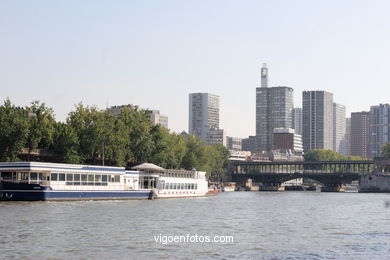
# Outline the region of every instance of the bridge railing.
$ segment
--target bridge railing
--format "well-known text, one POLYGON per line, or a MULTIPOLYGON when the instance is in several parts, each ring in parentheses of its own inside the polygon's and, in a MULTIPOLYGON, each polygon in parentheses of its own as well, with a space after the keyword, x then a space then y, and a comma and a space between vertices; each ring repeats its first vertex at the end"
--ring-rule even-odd
POLYGON ((233 161, 231 173, 234 174, 245 174, 249 173, 254 174, 292 174, 296 173, 309 174, 339 174, 343 173, 348 174, 353 174, 368 173, 374 171, 374 165, 372 161, 348 161, 326 162, 253 162, 233 161))

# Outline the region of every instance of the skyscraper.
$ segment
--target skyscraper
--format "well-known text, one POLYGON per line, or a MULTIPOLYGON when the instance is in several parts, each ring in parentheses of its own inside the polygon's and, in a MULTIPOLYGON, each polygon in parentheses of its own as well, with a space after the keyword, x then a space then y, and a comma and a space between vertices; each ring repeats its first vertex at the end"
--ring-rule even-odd
POLYGON ((345 146, 346 147, 346 151, 345 155, 350 156, 351 154, 351 118, 346 118, 346 132, 344 140, 345 146))
POLYGON ((273 130, 276 128, 292 128, 293 91, 293 89, 285 86, 274 87, 268 88, 268 69, 264 63, 261 72, 261 87, 256 89, 256 126, 257 148, 258 151, 271 151, 273 142, 273 130))
POLYGON ((293 91, 294 89, 287 87, 282 86, 267 88, 264 87, 256 89, 256 135, 259 139, 258 150, 263 151, 268 151, 272 150, 272 146, 273 130, 276 128, 292 128, 293 91))
POLYGON ((346 110, 345 106, 337 103, 333 103, 333 150, 344 155, 346 154, 346 149, 344 140, 346 132, 346 120, 345 122, 346 114, 346 110))
MULTIPOLYGON (((199 137, 206 142, 212 139, 214 143, 216 139, 220 140, 219 136, 223 136, 225 134, 220 132, 223 129, 219 129, 219 96, 214 94, 206 93, 190 93, 189 96, 189 134, 193 134, 199 137), (218 132, 215 130, 219 130, 218 132)), ((226 142, 226 135, 225 140, 226 142)))
POLYGON ((293 110, 292 119, 293 123, 292 124, 296 134, 301 135, 302 135, 302 108, 294 108, 293 110))
POLYGON ((308 151, 312 149, 319 149, 321 148, 333 150, 333 94, 325 91, 303 91, 302 107, 303 121, 303 143, 304 151, 308 151))
POLYGON ((390 141, 390 104, 380 104, 377 106, 371 106, 370 111, 370 154, 372 158, 377 157, 381 155, 381 149, 382 145, 390 141))
POLYGON ((358 156, 366 158, 370 157, 369 149, 370 135, 370 112, 352 112, 351 115, 351 156, 358 156))

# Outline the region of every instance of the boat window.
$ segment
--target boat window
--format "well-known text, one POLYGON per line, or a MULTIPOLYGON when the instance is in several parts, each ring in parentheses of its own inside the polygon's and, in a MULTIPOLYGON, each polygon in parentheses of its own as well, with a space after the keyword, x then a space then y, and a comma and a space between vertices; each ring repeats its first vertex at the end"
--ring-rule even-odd
POLYGON ((121 176, 117 175, 115 177, 115 182, 120 182, 120 177, 121 176))
POLYGON ((73 185, 73 174, 66 174, 66 182, 67 180, 66 185, 73 185))
POLYGON ((88 184, 89 186, 93 186, 94 184, 94 175, 93 174, 89 174, 88 177, 88 184))
POLYGON ((80 174, 74 174, 74 185, 80 185, 80 174))
POLYGON ((58 174, 56 173, 51 173, 51 181, 57 181, 58 179, 58 174))
POLYGON ((44 180, 43 177, 43 173, 38 173, 38 178, 40 181, 44 180))
POLYGON ((59 176, 59 181, 65 181, 65 174, 64 173, 60 173, 59 176))
POLYGON ((81 177, 81 184, 84 185, 88 185, 87 180, 87 174, 82 174, 81 177))
POLYGON ((30 175, 30 180, 37 180, 38 178, 38 174, 35 172, 31 172, 30 175))
POLYGON ((2 180, 11 180, 12 178, 12 173, 10 172, 2 172, 1 175, 2 180))
POLYGON ((194 189, 197 189, 197 185, 196 183, 194 189))
POLYGON ((101 186, 102 179, 102 175, 98 174, 100 175, 95 175, 95 185, 100 186, 101 186))
POLYGON ((107 180, 107 175, 102 175, 102 186, 107 186, 108 185, 107 180))
POLYGON ((18 174, 18 181, 21 182, 26 182, 24 183, 28 182, 29 177, 28 176, 29 173, 27 172, 21 172, 19 173, 18 174))

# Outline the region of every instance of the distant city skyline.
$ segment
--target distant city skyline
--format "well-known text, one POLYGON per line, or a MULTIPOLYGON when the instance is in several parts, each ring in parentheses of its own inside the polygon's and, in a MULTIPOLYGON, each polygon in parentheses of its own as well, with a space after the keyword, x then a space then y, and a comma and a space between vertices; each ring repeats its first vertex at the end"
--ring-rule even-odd
POLYGON ((288 86, 294 89, 294 107, 302 107, 301 93, 306 90, 323 90, 333 93, 335 101, 346 106, 347 118, 351 112, 369 111, 371 106, 390 103, 390 94, 384 91, 390 86, 388 70, 390 66, 390 35, 387 30, 390 26, 390 1, 352 1, 310 1, 306 0, 288 1, 187 1, 183 2, 169 1, 115 1, 86 1, 80 2, 0 1, 0 75, 1 103, 8 97, 18 106, 25 106, 38 99, 54 109, 57 120, 63 121, 79 102, 105 109, 110 106, 125 104, 133 104, 145 109, 159 110, 169 118, 169 128, 178 133, 188 128, 188 94, 199 92, 213 93, 220 96, 220 127, 226 130, 227 136, 246 137, 255 135, 256 88, 261 86, 260 69, 263 62, 269 69, 268 86, 288 86))

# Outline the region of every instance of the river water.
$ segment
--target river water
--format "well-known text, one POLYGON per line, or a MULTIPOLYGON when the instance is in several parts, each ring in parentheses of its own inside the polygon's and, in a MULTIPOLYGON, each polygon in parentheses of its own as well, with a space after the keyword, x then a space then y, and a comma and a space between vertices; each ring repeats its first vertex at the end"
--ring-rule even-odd
POLYGON ((67 202, 24 202, 18 203, 0 202, 0 259, 7 259, 330 259, 388 259, 390 252, 390 194, 334 193, 306 192, 226 192, 213 197, 182 199, 163 199, 148 201, 89 201, 67 202), (233 242, 217 243, 192 243, 195 237, 233 236, 233 242), (172 242, 173 236, 187 236, 191 237, 188 241, 172 242))

